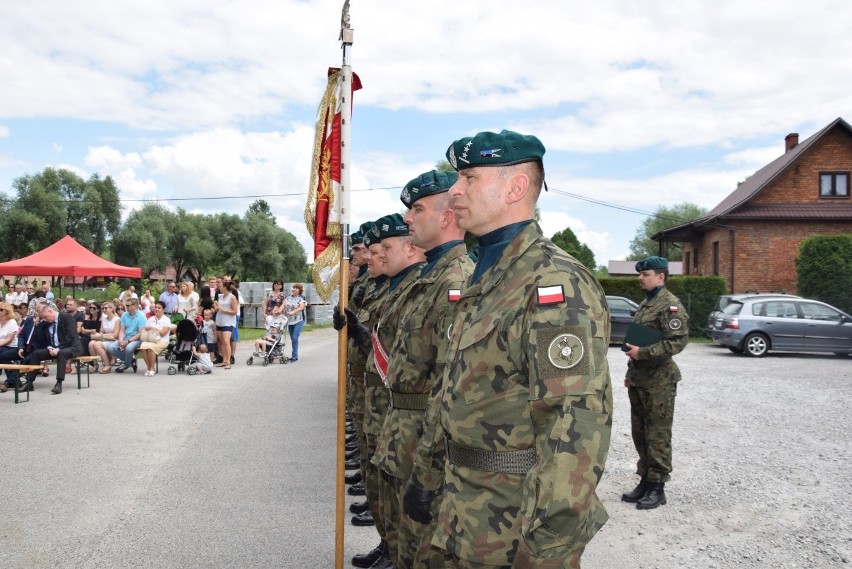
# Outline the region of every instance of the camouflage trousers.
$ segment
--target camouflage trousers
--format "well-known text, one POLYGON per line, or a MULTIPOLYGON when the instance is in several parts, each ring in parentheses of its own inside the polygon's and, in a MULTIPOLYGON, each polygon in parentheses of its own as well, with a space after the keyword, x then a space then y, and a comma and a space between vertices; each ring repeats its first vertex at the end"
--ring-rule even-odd
POLYGON ((388 547, 390 558, 395 567, 405 567, 401 563, 399 557, 399 523, 401 512, 401 505, 400 498, 405 482, 398 479, 383 470, 380 470, 379 495, 379 505, 381 509, 381 518, 384 525, 384 537, 388 547))
POLYGON ((445 551, 433 547, 439 554, 443 555, 445 567, 459 569, 580 569, 580 562, 585 546, 578 546, 561 558, 535 558, 525 544, 525 540, 521 539, 515 559, 511 565, 487 565, 460 559, 445 551))
POLYGON ((384 385, 376 386, 368 386, 365 394, 367 406, 364 422, 365 440, 365 445, 361 450, 361 459, 365 469, 363 475, 365 494, 374 518, 376 527, 381 537, 385 538, 384 523, 379 497, 380 470, 371 460, 375 454, 378 444, 378 439, 381 435, 383 423, 390 401, 388 389, 384 385))
MULTIPOLYGON (((366 449, 367 445, 364 427, 365 416, 364 385, 363 375, 358 377, 354 376, 349 376, 349 392, 351 393, 352 407, 351 413, 352 417, 352 423, 355 430, 359 449, 366 449)), ((363 480, 366 480, 366 452, 361 452, 359 469, 363 480)))
POLYGON ((669 481, 672 468, 672 429, 677 383, 670 382, 641 386, 628 386, 628 393, 631 406, 631 418, 632 436, 635 448, 639 456, 637 463, 637 474, 653 483, 663 483, 669 481))
POLYGON ((399 527, 399 562, 398 567, 409 569, 442 569, 446 566, 444 552, 431 544, 432 536, 436 530, 442 495, 439 491, 431 504, 432 521, 427 524, 422 524, 408 517, 404 512, 402 503, 405 484, 403 484, 399 498, 400 509, 401 513, 399 527))

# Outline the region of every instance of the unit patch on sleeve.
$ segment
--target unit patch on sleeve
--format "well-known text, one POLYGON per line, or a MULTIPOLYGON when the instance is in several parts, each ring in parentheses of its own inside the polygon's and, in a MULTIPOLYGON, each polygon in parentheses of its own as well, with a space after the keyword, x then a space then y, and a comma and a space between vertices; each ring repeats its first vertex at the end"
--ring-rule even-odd
POLYGON ((536 365, 539 376, 543 379, 587 374, 591 366, 592 357, 588 347, 587 331, 578 326, 563 326, 546 329, 538 330, 536 334, 536 365))
POLYGON ((671 318, 668 325, 670 329, 676 331, 681 329, 683 325, 682 319, 678 318, 671 318))

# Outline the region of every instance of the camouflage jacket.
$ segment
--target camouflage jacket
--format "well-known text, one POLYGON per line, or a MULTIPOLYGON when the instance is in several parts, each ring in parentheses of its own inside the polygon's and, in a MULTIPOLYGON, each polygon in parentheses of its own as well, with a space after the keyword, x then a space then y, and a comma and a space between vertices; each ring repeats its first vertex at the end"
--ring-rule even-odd
MULTIPOLYGON (((604 469, 611 433, 612 394, 607 355, 610 321, 604 292, 597 281, 579 262, 544 238, 538 225, 532 222, 510 242, 495 265, 487 269, 479 281, 463 290, 451 329, 439 424, 454 445, 489 451, 514 451, 534 448, 534 464, 522 473, 492 472, 446 461, 443 498, 433 543, 463 559, 491 565, 512 564, 521 538, 536 557, 561 560, 586 543, 609 518, 595 491, 604 469)), ((423 438, 418 446, 418 467, 422 465, 427 445, 440 443, 423 438)))
MULTIPOLYGON (((389 278, 383 299, 371 308, 371 330, 375 332, 385 349, 389 350, 398 331, 398 320, 399 314, 403 307, 408 290, 416 280, 420 272, 415 268, 402 277, 393 290, 389 288, 390 280, 389 278)), ((389 396, 386 385, 372 388, 368 385, 366 395, 367 419, 365 423, 365 430, 372 435, 380 437, 389 401, 389 396)), ((368 374, 378 374, 375 351, 372 346, 367 357, 366 369, 368 374)))
POLYGON ((652 299, 642 301, 634 316, 634 322, 647 326, 661 332, 664 336, 660 341, 639 349, 639 360, 629 360, 627 376, 630 385, 638 386, 645 384, 676 382, 681 379, 680 370, 671 358, 682 351, 688 343, 689 317, 680 300, 664 286, 652 299))
MULTIPOLYGON (((419 278, 412 284, 401 304, 397 330, 390 352, 388 371, 388 386, 392 392, 408 394, 439 393, 446 359, 447 331, 454 314, 454 306, 460 295, 462 287, 472 271, 473 266, 463 243, 446 251, 427 275, 419 278)), ((379 441, 376 457, 376 464, 388 473, 400 479, 407 480, 412 468, 414 449, 421 433, 424 411, 420 410, 391 408, 384 421, 383 434, 379 441)))
MULTIPOLYGON (((354 341, 350 337, 347 347, 347 373, 352 392, 352 408, 354 412, 360 414, 364 413, 364 388, 363 372, 351 374, 352 369, 361 370, 365 367, 367 354, 356 346, 354 341)), ((355 280, 350 297, 348 307, 357 314, 365 302, 366 293, 373 287, 375 280, 365 272, 355 280)))

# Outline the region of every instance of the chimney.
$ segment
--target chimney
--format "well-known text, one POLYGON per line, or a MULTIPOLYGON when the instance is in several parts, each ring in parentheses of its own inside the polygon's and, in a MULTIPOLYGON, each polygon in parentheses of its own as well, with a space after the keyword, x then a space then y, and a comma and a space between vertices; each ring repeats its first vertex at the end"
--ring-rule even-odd
POLYGON ((785 153, 791 150, 798 145, 799 137, 798 133, 789 133, 785 138, 785 153))

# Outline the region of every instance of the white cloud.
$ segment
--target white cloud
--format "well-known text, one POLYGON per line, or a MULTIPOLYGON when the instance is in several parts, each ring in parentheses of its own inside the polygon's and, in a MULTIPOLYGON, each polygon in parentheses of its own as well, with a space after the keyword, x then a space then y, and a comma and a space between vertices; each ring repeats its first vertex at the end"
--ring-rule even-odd
POLYGON ((9 137, 10 133, 10 131, 8 127, 1 125, 0 126, 0 138, 5 139, 9 137))

